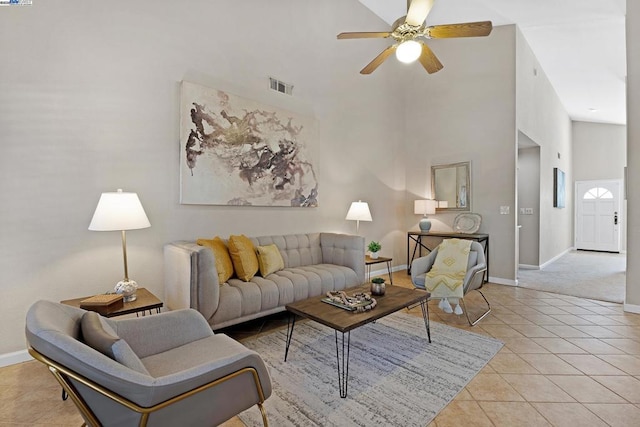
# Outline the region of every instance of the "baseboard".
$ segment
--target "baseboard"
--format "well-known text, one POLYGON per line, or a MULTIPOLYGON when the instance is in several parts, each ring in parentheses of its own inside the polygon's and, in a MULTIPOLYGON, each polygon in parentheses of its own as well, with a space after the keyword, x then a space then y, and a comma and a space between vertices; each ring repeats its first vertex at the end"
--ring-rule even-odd
POLYGON ((33 360, 33 359, 26 350, 22 350, 16 352, 8 353, 0 355, 0 368, 3 367, 28 361, 33 360))
POLYGON ((640 305, 624 303, 623 308, 624 311, 627 312, 638 314, 640 314, 640 305))
POLYGON ((517 280, 500 278, 496 277, 489 277, 489 282, 492 283, 503 285, 512 286, 518 286, 517 280))
MULTIPOLYGON (((380 276, 388 276, 388 271, 386 267, 383 268, 378 270, 371 270, 371 277, 380 276)), ((399 265, 401 266, 396 266, 391 268, 392 273, 403 270, 407 271, 407 266, 405 265, 399 265)))
POLYGON ((519 269, 528 270, 540 270, 540 266, 536 265, 520 264, 518 266, 519 269))
POLYGON ((540 265, 539 268, 540 270, 545 268, 548 265, 552 263, 571 251, 574 250, 574 247, 571 247, 569 248, 557 255, 546 262, 540 265))

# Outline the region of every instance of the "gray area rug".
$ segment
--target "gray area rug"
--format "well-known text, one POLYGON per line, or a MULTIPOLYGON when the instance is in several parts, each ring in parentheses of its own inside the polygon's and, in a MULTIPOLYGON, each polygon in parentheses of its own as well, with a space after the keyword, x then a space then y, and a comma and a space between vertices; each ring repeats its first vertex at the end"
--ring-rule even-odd
POLYGON ((566 254, 541 270, 531 270, 519 269, 518 274, 518 280, 519 286, 544 291, 585 298, 618 303, 624 303, 626 280, 626 255, 600 252, 580 251, 575 250, 566 254))
MULTIPOLYGON (((274 391, 265 403, 270 426, 425 426, 454 398, 504 345, 495 339, 451 327, 431 321, 432 344, 428 343, 423 318, 403 313, 397 313, 351 331, 348 395, 345 399, 339 397, 334 330, 308 320, 296 324, 287 362, 283 362, 286 337, 286 328, 242 343, 261 354, 269 368, 274 391)), ((262 420, 256 406, 240 414, 240 418, 247 426, 262 426, 262 420)))

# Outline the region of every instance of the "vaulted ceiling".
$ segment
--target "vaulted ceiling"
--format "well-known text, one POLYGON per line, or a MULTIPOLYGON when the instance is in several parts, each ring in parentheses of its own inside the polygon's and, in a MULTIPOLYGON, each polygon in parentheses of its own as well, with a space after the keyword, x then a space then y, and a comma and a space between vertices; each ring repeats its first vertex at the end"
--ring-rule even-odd
MULTIPOLYGON (((494 26, 516 24, 533 50, 544 72, 548 77, 572 120, 622 124, 626 124, 626 56, 625 23, 626 0, 437 0, 425 23, 430 25, 489 20, 493 22, 494 26)), ((389 25, 398 18, 406 14, 407 0, 359 0, 389 25)), ((387 31, 384 25, 380 28, 349 28, 344 31, 387 31)))

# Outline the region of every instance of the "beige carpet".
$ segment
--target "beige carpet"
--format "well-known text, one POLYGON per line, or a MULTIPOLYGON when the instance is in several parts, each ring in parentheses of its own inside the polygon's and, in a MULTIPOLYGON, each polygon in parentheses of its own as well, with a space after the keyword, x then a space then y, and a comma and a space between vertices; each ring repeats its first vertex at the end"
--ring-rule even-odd
POLYGON ((531 270, 519 269, 518 274, 518 284, 522 287, 597 300, 619 303, 624 303, 626 276, 626 255, 610 253, 585 251, 572 251, 541 270, 531 270))

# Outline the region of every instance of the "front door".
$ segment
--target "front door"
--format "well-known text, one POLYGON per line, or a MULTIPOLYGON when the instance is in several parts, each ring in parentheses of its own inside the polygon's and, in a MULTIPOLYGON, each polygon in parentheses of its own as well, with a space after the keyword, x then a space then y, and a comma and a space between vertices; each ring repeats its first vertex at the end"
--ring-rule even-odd
POLYGON ((603 180, 601 181, 577 181, 575 194, 576 200, 576 228, 575 247, 579 249, 614 252, 620 252, 620 243, 621 203, 620 198, 621 180, 603 180))

